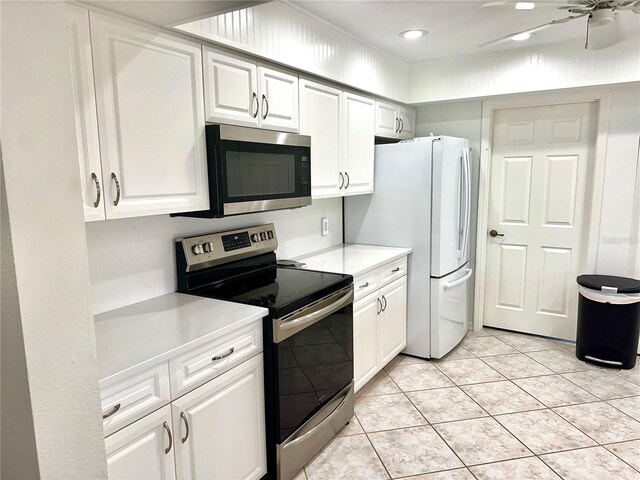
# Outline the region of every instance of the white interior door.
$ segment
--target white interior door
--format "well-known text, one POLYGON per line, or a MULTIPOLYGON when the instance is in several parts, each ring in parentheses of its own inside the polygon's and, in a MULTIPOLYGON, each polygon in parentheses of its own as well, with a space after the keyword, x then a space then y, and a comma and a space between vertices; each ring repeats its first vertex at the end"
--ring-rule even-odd
POLYGON ((500 110, 495 113, 492 149, 488 231, 495 230, 498 236, 487 238, 484 320, 485 325, 567 339, 575 339, 577 293, 575 277, 581 272, 587 237, 585 233, 585 199, 590 195, 588 175, 595 137, 595 103, 584 103, 500 110))

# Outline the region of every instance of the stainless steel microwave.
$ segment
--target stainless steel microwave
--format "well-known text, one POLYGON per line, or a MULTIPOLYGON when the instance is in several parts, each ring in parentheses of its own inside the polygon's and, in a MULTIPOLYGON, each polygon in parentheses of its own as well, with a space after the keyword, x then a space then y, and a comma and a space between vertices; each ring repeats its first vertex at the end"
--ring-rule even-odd
POLYGON ((206 135, 208 170, 210 206, 209 210, 182 213, 173 215, 214 218, 274 210, 299 208, 311 204, 311 159, 310 155, 311 137, 303 135, 252 128, 213 124, 206 126, 206 135))

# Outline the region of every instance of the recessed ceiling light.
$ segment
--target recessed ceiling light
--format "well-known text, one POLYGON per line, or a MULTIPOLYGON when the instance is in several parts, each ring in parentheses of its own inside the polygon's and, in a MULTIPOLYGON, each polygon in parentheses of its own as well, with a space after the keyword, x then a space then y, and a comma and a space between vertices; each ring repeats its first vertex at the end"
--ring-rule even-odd
POLYGON ((522 33, 516 34, 512 36, 511 37, 512 40, 517 41, 522 41, 530 39, 534 34, 535 33, 524 32, 522 33))
POLYGON ((425 30, 412 29, 412 30, 403 31, 398 35, 408 40, 414 40, 422 37, 429 33, 425 30))
POLYGON ((515 6, 515 9, 520 10, 531 10, 535 8, 535 3, 533 2, 517 2, 515 6))

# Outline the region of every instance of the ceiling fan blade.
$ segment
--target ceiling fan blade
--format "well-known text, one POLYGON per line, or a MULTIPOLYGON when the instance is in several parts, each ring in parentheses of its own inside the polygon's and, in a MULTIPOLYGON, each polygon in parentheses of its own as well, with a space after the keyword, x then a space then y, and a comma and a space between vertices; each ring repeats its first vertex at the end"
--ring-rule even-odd
POLYGON ((478 48, 482 48, 498 44, 505 42, 509 40, 516 35, 527 33, 536 33, 543 30, 555 25, 566 23, 575 19, 581 18, 588 14, 583 14, 576 16, 571 16, 559 19, 554 20, 548 23, 544 24, 528 29, 519 32, 515 32, 508 35, 495 40, 478 45, 478 48))

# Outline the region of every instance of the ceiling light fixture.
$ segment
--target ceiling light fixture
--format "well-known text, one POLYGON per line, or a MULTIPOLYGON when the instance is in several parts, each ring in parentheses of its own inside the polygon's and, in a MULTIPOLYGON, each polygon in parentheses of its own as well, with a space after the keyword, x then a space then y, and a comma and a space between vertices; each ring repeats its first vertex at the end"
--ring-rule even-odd
POLYGON ((399 36, 408 40, 414 40, 420 38, 424 36, 428 33, 426 30, 412 29, 410 30, 404 31, 399 34, 399 36))
POLYGON ((534 34, 535 33, 526 32, 522 32, 524 33, 519 33, 512 36, 511 37, 512 40, 517 41, 522 41, 530 39, 534 34))
POLYGON ((533 2, 517 2, 515 5, 515 9, 520 10, 531 10, 535 8, 535 3, 533 2))

